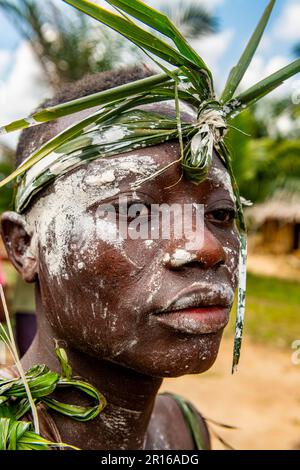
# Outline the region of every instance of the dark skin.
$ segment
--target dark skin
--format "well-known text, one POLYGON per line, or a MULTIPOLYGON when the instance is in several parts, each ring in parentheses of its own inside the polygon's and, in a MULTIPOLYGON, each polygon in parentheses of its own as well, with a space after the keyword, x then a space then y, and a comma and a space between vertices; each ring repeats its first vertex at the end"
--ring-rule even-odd
MULTIPOLYGON (((53 415, 63 441, 83 449, 193 449, 193 442, 177 404, 169 397, 157 396, 163 378, 202 373, 210 368, 216 359, 224 327, 216 325, 213 318, 209 321, 212 329, 206 333, 182 332, 158 323, 154 312, 160 311, 181 292, 200 295, 215 305, 220 303, 220 289, 216 290, 213 286, 221 286, 224 292, 233 292, 236 286, 236 272, 238 257, 238 237, 233 216, 235 207, 226 179, 226 171, 218 156, 214 155, 212 168, 207 179, 197 186, 182 178, 180 163, 176 163, 161 175, 144 183, 134 192, 131 186, 141 176, 132 171, 120 176, 118 170, 120 159, 127 157, 131 163, 138 160, 152 165, 151 172, 179 159, 179 147, 177 143, 168 143, 142 149, 119 156, 96 160, 78 169, 69 172, 58 181, 66 188, 65 201, 73 200, 79 214, 75 216, 67 202, 61 215, 58 210, 40 235, 38 228, 34 237, 29 233, 24 217, 10 212, 2 216, 2 234, 10 259, 26 281, 36 283, 36 303, 38 322, 38 332, 31 348, 23 359, 25 369, 37 363, 44 363, 54 370, 59 370, 54 353, 53 338, 62 339, 75 375, 83 377, 99 389, 106 397, 108 404, 104 410, 93 422, 79 423, 56 414, 53 415), (104 201, 115 203, 120 195, 145 204, 157 203, 205 204, 204 244, 190 250, 191 259, 175 267, 166 256, 184 248, 185 239, 158 239, 146 245, 144 240, 124 239, 122 246, 102 240, 100 231, 93 231, 97 224, 97 207, 104 201), (108 196, 94 178, 109 169, 115 169, 119 185, 119 193, 108 196), (64 248, 57 256, 57 245, 60 234, 58 220, 65 220, 64 248), (75 193, 67 194, 75 180, 79 183, 75 193), (89 191, 96 197, 83 198, 89 191), (47 240, 47 248, 41 240, 47 240)), ((43 191, 45 210, 59 197, 59 188, 52 184, 43 191)), ((64 391, 60 398, 67 402, 83 400, 73 392, 64 391)), ((232 298, 227 295, 226 300, 228 312, 232 305, 232 298)), ((63 119, 58 131, 71 122, 63 119)))

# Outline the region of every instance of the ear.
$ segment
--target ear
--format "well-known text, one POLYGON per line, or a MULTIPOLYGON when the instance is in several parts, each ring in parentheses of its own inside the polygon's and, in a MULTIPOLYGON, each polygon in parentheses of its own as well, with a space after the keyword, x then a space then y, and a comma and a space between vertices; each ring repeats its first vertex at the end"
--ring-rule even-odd
POLYGON ((38 267, 37 250, 34 249, 32 236, 27 233, 25 229, 25 222, 24 217, 14 212, 4 212, 0 220, 0 227, 1 233, 7 252, 9 259, 25 281, 28 282, 34 282, 37 278, 38 271, 37 268, 38 267))

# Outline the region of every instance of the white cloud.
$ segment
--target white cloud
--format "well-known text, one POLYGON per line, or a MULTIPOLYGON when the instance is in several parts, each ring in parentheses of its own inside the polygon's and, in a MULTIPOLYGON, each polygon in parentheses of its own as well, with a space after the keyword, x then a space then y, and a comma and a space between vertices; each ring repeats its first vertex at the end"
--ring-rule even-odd
MULTIPOLYGON (((0 124, 3 125, 16 119, 24 117, 31 113, 36 106, 50 93, 43 78, 43 72, 32 51, 29 44, 25 41, 21 43, 14 56, 14 65, 7 80, 2 83, 0 93, 0 103, 1 111, 0 124)), ((16 144, 17 136, 16 132, 1 138, 1 140, 13 146, 16 144)))
POLYGON ((220 61, 223 57, 228 49, 233 40, 234 36, 234 30, 230 29, 227 29, 219 33, 207 35, 191 42, 191 43, 194 48, 204 60, 207 64, 213 71, 213 74, 216 79, 217 86, 224 83, 224 77, 228 71, 220 70, 220 61))
MULTIPOLYGON (((243 79, 241 88, 244 90, 256 84, 256 83, 282 68, 290 63, 290 59, 286 56, 275 56, 266 61, 266 59, 261 55, 257 55, 253 60, 250 66, 243 79)), ((291 86, 289 80, 283 85, 282 85, 270 94, 270 96, 277 97, 283 96, 291 93, 291 86)))
POLYGON ((199 3, 204 5, 207 8, 211 10, 220 5, 224 4, 225 0, 200 0, 199 3))
MULTIPOLYGON (((225 3, 226 0, 142 0, 151 7, 157 9, 162 5, 171 3, 176 4, 176 3, 193 2, 199 5, 204 7, 206 9, 211 12, 215 10, 216 7, 221 5, 225 3)), ((96 3, 101 6, 105 7, 107 9, 114 10, 113 6, 109 5, 105 0, 93 0, 95 4, 96 3)))
POLYGON ((260 43, 258 51, 264 53, 269 54, 271 51, 272 53, 272 48, 274 44, 274 39, 271 34, 265 33, 262 38, 260 43))
MULTIPOLYGON (((212 10, 216 7, 223 4, 226 0, 194 0, 194 2, 204 6, 206 8, 211 11, 212 10)), ((146 3, 155 8, 157 8, 157 7, 165 2, 167 3, 167 0, 144 0, 145 2, 146 3)), ((168 0, 174 3, 176 0, 168 0)), ((181 0, 177 0, 177 3, 179 1, 181 0)))
POLYGON ((0 50, 0 77, 4 75, 5 72, 11 58, 11 54, 12 55, 10 51, 3 49, 4 50, 0 50))
POLYGON ((274 36, 281 39, 286 40, 291 40, 295 41, 300 40, 300 4, 299 0, 293 0, 286 3, 281 15, 278 19, 274 26, 274 36))
MULTIPOLYGON (((293 44, 300 40, 300 4, 299 0, 286 0, 280 16, 275 21, 271 31, 263 36, 258 53, 254 58, 243 80, 241 88, 244 89, 249 88, 259 81, 283 67, 291 63, 291 57, 288 56, 290 49, 286 55, 274 55, 274 43, 278 45, 278 41, 285 41, 291 50, 293 44)), ((290 95, 292 97, 293 91, 292 78, 268 95, 272 98, 279 98, 290 95)))
POLYGON ((296 119, 292 118, 291 117, 288 113, 284 113, 286 114, 283 114, 277 119, 276 124, 277 131, 282 135, 285 136, 291 132, 295 130, 300 129, 300 119, 296 119))

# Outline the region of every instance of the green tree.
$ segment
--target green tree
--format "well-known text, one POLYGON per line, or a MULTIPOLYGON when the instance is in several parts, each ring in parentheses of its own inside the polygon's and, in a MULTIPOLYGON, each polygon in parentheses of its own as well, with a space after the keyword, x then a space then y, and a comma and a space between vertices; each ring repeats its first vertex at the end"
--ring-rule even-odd
MULTIPOLYGON (((0 181, 4 177, 8 176, 12 172, 14 164, 14 153, 12 149, 5 145, 0 143, 0 181)), ((1 192, 0 203, 0 214, 6 210, 8 210, 10 207, 12 199, 13 189, 12 184, 10 184, 3 188, 1 192)))
POLYGON ((201 36, 208 34, 217 32, 219 25, 218 18, 209 13, 203 6, 194 0, 192 1, 184 1, 182 0, 178 2, 170 0, 168 3, 163 1, 162 2, 159 8, 162 12, 166 13, 168 16, 187 39, 196 39, 201 36))
POLYGON ((254 202, 261 201, 268 198, 278 189, 285 189, 291 192, 300 192, 300 141, 296 118, 300 107, 291 103, 290 99, 266 101, 243 112, 232 122, 232 126, 227 137, 227 143, 232 152, 234 172, 237 178, 242 196, 254 202), (291 129, 282 131, 280 128, 279 123, 283 116, 291 129))
MULTIPOLYGON (((131 46, 121 37, 95 22, 86 16, 81 14, 76 10, 67 12, 60 8, 55 0, 47 0, 46 6, 42 0, 0 0, 0 10, 6 14, 22 37, 28 41, 44 72, 44 76, 52 89, 59 89, 62 84, 80 79, 84 74, 108 70, 119 64, 124 51, 130 47, 138 62, 141 56, 137 47, 131 46)), ((184 2, 172 2, 172 7, 163 0, 159 9, 169 15, 181 30, 182 34, 190 38, 196 38, 207 33, 211 33, 217 30, 218 21, 200 5, 194 1, 184 2)), ((12 151, 0 144, 0 179, 5 175, 9 174, 14 160, 12 151)), ((12 187, 3 189, 0 205, 0 212, 8 207, 11 201, 12 187)))
MULTIPOLYGON (((86 74, 108 70, 119 64, 125 48, 131 47, 131 51, 138 62, 140 55, 137 48, 128 45, 121 37, 76 11, 66 13, 52 0, 47 0, 47 6, 42 0, 0 0, 0 8, 10 19, 18 31, 30 44, 45 73, 45 77, 52 88, 59 89, 63 83, 79 79, 86 74)), ((190 38, 194 38, 207 33, 214 32, 217 27, 217 20, 195 2, 174 2, 172 7, 162 1, 160 9, 170 15, 180 28, 183 34, 190 38)))
POLYGON ((58 7, 53 0, 47 0, 47 6, 42 0, 0 0, 0 8, 10 19, 18 31, 30 44, 45 73, 45 77, 54 89, 59 88, 63 83, 80 79, 83 75, 111 69, 118 62, 120 55, 120 50, 123 46, 123 40, 113 34, 107 29, 89 20, 89 18, 75 11, 67 14, 58 7))

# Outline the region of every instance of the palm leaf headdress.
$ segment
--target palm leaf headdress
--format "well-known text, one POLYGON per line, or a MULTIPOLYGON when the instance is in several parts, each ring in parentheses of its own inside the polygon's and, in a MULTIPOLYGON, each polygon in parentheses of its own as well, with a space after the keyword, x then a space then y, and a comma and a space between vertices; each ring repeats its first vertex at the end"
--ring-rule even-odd
POLYGON ((246 230, 238 187, 233 174, 230 155, 223 139, 226 132, 228 121, 249 106, 272 91, 286 80, 300 71, 300 58, 242 93, 237 93, 238 86, 243 78, 258 46, 276 1, 270 1, 239 61, 231 71, 224 90, 219 98, 215 96, 212 73, 205 63, 166 16, 138 0, 105 0, 116 12, 111 11, 87 0, 62 0, 121 34, 140 48, 160 66, 162 73, 154 76, 42 110, 26 118, 18 120, 0 128, 0 134, 41 124, 82 110, 100 107, 93 114, 62 131, 27 158, 11 175, 0 182, 0 187, 17 177, 17 186, 15 202, 16 210, 22 213, 35 193, 57 176, 57 163, 62 163, 63 172, 85 161, 128 151, 135 148, 153 145, 175 138, 179 139, 181 150, 181 164, 186 177, 198 184, 207 176, 212 159, 213 148, 220 155, 230 175, 234 191, 238 215, 238 226, 240 234, 240 262, 236 332, 234 348, 233 370, 239 362, 245 305, 246 269, 246 230), (137 106, 175 99, 177 118, 172 119, 157 113, 142 111, 137 106), (181 100, 197 108, 197 120, 193 123, 181 122, 180 107, 181 100), (106 131, 112 126, 118 129, 120 138, 108 139, 106 131), (99 129, 103 136, 99 142, 99 129), (147 30, 139 25, 146 24, 147 30), (35 165, 35 172, 30 171, 35 165), (167 42, 161 38, 166 36, 167 42))

